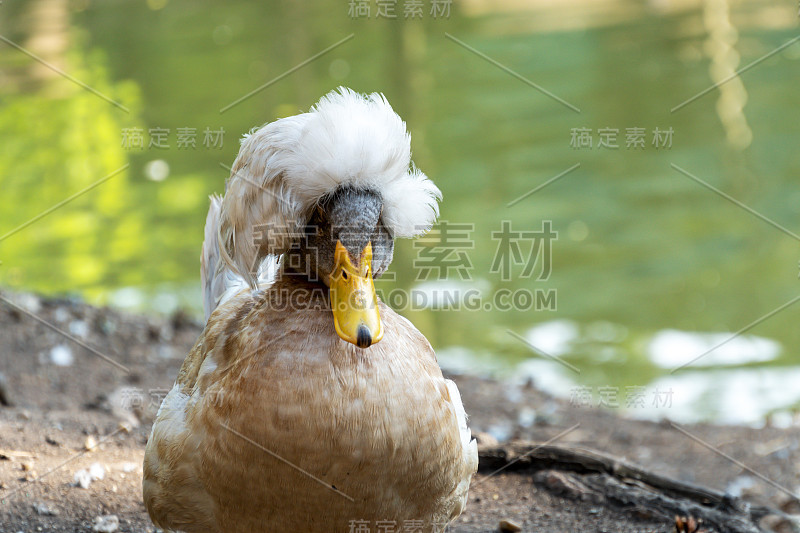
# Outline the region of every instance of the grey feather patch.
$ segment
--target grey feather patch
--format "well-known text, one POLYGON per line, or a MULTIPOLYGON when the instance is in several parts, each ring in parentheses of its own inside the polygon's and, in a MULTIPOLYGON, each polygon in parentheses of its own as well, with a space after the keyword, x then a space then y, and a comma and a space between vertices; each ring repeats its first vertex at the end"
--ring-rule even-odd
POLYGON ((373 277, 378 278, 388 267, 392 259, 394 243, 392 237, 381 220, 382 206, 382 199, 375 191, 343 187, 323 198, 310 215, 303 237, 294 243, 287 255, 286 267, 299 274, 307 276, 314 282, 333 271, 335 260, 335 248, 338 240, 345 247, 354 263, 358 263, 366 245, 372 242, 372 267, 373 277))

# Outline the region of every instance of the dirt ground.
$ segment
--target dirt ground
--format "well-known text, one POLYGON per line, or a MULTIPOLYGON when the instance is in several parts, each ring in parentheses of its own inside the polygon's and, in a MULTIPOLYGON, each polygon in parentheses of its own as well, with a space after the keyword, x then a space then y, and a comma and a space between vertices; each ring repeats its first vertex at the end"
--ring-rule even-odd
MULTIPOLYGON (((156 408, 176 377, 179 366, 200 332, 200 324, 181 314, 165 319, 132 315, 67 300, 46 300, 30 294, 0 293, 23 309, 0 303, 0 533, 101 531, 154 532, 141 499, 141 460, 156 408), (28 315, 27 310, 78 339, 72 341, 28 315), (105 356, 125 368, 107 362, 105 356)), ((681 426, 687 434, 665 421, 654 423, 626 419, 611 411, 576 407, 542 393, 532 384, 516 386, 481 377, 455 375, 474 432, 480 435, 482 449, 499 444, 486 432, 501 427, 514 440, 544 442, 561 435, 555 442, 606 452, 662 475, 731 493, 755 505, 767 505, 796 515, 800 507, 788 493, 800 488, 800 424, 787 429, 731 427, 707 425, 681 426)), ((455 532, 497 531, 503 519, 517 524, 524 532, 675 532, 674 518, 557 495, 529 472, 508 470, 495 474, 484 468, 474 479, 466 512, 448 529, 455 532)), ((764 531, 796 531, 787 519, 770 516, 760 522, 764 531)))

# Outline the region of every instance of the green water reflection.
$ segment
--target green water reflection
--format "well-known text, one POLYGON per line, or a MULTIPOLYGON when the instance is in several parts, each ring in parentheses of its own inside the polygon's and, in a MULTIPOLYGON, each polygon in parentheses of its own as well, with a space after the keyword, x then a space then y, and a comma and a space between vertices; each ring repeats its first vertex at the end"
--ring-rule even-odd
MULTIPOLYGON (((307 109, 319 96, 341 84, 363 92, 383 91, 410 126, 415 161, 443 190, 442 219, 474 225, 469 286, 490 295, 501 289, 557 292, 556 310, 502 311, 406 311, 439 351, 462 346, 476 365, 510 369, 533 353, 508 331, 523 335, 539 323, 568 318, 579 330, 563 356, 582 373, 565 372, 566 378, 592 387, 644 385, 669 373, 646 356, 653 334, 664 329, 704 332, 736 332, 798 295, 798 241, 671 167, 675 164, 791 231, 799 232, 800 194, 794 179, 800 170, 797 88, 800 77, 800 43, 788 46, 743 74, 673 113, 674 107, 798 35, 796 12, 780 2, 711 0, 674 6, 669 2, 572 3, 554 9, 478 2, 454 3, 449 18, 434 18, 426 5, 422 19, 406 20, 399 2, 397 20, 381 20, 349 17, 348 2, 243 2, 36 0, 0 6, 0 34, 129 109, 121 110, 7 44, 0 43, 0 235, 125 165, 131 167, 37 222, 0 241, 0 284, 9 288, 81 295, 90 301, 168 312, 178 306, 200 311, 198 258, 208 194, 221 191, 241 135, 255 125, 307 109), (548 219, 560 236, 553 244, 552 275, 545 281, 515 275, 505 281, 490 271, 497 245, 491 234, 509 219, 515 228, 539 228, 548 219), (578 113, 459 45, 445 33, 484 53, 578 109, 578 113), (224 112, 219 110, 353 33, 353 38, 224 112), (591 129, 593 148, 574 148, 569 141, 575 128, 591 129), (124 147, 122 131, 144 130, 144 149, 124 147), (618 130, 617 148, 598 147, 600 128, 618 130), (178 128, 196 128, 196 147, 178 147, 178 128), (644 148, 625 147, 629 127, 646 131, 644 148), (580 167, 511 206, 506 205, 579 162, 580 167), (167 149, 148 146, 150 128, 165 128, 167 149), (674 131, 671 147, 652 146, 655 128, 674 131), (224 130, 222 147, 203 146, 203 131, 224 130), (608 338, 590 334, 599 328, 625 332, 608 338)), ((755 326, 750 333, 779 342, 779 354, 758 366, 777 369, 798 365, 797 304, 755 326)), ((405 241, 398 246, 393 267, 397 279, 380 283, 383 290, 415 288, 417 248, 405 241)), ((696 411, 715 418, 726 407, 706 394, 696 411)), ((792 392, 778 401, 781 408, 799 405, 792 392)))

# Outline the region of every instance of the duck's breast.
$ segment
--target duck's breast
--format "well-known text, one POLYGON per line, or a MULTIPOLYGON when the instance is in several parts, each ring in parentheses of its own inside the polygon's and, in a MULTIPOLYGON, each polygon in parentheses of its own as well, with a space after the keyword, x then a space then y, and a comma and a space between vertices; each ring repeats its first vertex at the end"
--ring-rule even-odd
POLYGON ((473 447, 456 386, 443 378, 427 340, 407 321, 384 306, 381 310, 385 331, 383 340, 365 351, 338 339, 328 316, 299 316, 293 327, 255 342, 251 339, 229 346, 233 351, 256 347, 249 355, 239 354, 228 367, 218 366, 202 396, 215 399, 197 405, 195 432, 210 436, 199 467, 224 523, 233 523, 253 508, 263 509, 262 515, 253 514, 252 527, 267 528, 272 517, 299 516, 304 528, 347 531, 352 520, 417 520, 443 524, 461 511, 469 480, 478 459, 469 457, 473 447))

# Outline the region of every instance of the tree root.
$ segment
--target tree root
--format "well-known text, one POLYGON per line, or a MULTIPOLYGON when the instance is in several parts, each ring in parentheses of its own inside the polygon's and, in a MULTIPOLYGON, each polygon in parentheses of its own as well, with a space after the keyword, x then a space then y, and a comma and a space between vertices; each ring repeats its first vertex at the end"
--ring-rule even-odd
POLYGON ((548 444, 523 443, 480 449, 479 472, 489 474, 501 470, 533 473, 534 482, 549 491, 567 498, 620 507, 642 517, 658 516, 671 520, 677 517, 693 517, 698 525, 697 531, 713 531, 737 533, 762 533, 758 522, 767 515, 776 515, 786 518, 786 514, 772 507, 752 505, 744 500, 713 489, 673 479, 625 462, 620 458, 585 449, 548 444))

